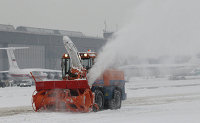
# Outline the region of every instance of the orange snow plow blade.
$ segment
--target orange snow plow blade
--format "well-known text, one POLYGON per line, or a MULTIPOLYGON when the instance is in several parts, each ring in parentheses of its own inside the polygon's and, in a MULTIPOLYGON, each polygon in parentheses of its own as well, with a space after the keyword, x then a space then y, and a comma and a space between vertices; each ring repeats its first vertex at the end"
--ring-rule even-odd
POLYGON ((34 111, 48 110, 53 111, 64 111, 81 112, 85 112, 96 111, 99 109, 97 105, 97 104, 94 103, 94 95, 91 90, 88 84, 88 80, 62 80, 58 81, 43 81, 35 82, 36 84, 36 90, 32 96, 32 104, 34 111))

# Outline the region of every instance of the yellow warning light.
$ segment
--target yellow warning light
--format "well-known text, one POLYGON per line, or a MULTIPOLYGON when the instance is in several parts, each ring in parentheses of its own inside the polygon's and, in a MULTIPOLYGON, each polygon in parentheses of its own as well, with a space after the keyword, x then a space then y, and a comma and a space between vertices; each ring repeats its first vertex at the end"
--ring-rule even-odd
POLYGON ((68 57, 68 54, 63 55, 66 57, 68 57))

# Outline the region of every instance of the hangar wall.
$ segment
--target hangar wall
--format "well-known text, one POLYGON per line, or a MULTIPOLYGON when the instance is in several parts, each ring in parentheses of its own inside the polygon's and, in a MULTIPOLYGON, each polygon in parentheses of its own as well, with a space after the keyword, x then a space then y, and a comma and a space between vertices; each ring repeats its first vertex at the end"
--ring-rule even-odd
MULTIPOLYGON (((78 50, 81 52, 88 51, 86 50, 91 49, 93 51, 98 52, 101 48, 106 42, 107 41, 103 38, 91 37, 83 35, 81 32, 70 31, 60 30, 55 30, 38 28, 30 27, 24 27, 20 26, 15 29, 12 25, 1 25, 0 23, 0 47, 30 47, 27 49, 19 50, 15 50, 15 54, 18 65, 21 68, 40 68, 55 69, 59 70, 60 68, 60 63, 61 57, 66 51, 63 45, 63 43, 62 39, 63 35, 68 35, 75 44, 78 50)), ((8 70, 9 68, 8 64, 8 60, 6 52, 4 50, 0 50, 0 71, 8 70)))

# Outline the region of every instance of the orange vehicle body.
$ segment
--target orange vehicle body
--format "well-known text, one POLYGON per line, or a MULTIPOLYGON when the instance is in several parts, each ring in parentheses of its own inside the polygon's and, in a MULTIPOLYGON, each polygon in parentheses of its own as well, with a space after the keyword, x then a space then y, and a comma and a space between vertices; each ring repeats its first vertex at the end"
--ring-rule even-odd
POLYGON ((125 84, 120 82, 120 81, 124 81, 124 72, 114 69, 108 69, 106 70, 105 70, 101 76, 97 79, 93 85, 94 86, 98 86, 96 85, 101 86, 109 86, 116 85, 125 84), (103 79, 103 83, 101 82, 103 79), (117 81, 119 82, 116 82, 117 81))
POLYGON ((82 112, 98 111, 98 107, 94 102, 94 95, 91 90, 88 84, 88 80, 59 80, 55 81, 36 81, 36 89, 32 96, 32 106, 35 112, 36 111, 45 110, 59 111, 63 111, 82 112))
POLYGON ((85 53, 79 53, 81 58, 83 67, 82 69, 77 69, 70 66, 70 58, 68 54, 64 54, 62 57, 62 64, 61 62, 63 80, 49 81, 37 81, 33 75, 35 81, 36 89, 32 96, 32 104, 34 111, 48 110, 57 111, 64 111, 81 112, 85 112, 96 111, 104 109, 105 106, 111 109, 119 109, 121 106, 121 100, 124 100, 126 98, 125 89, 124 73, 120 70, 112 69, 105 70, 101 76, 95 81, 91 87, 88 84, 87 75, 86 77, 87 72, 92 66, 94 64, 94 60, 97 54, 93 52, 87 52, 85 53), (87 61, 87 65, 83 62, 87 61), (116 106, 112 105, 116 104, 116 106))
MULTIPOLYGON (((63 80, 49 81, 38 81, 37 82, 33 75, 33 77, 35 81, 36 89, 32 96, 32 104, 34 111, 47 110, 52 110, 56 111, 60 110, 76 112, 85 112, 96 111, 98 110, 98 106, 94 101, 95 96, 93 92, 91 90, 87 80, 86 73, 87 75, 87 70, 84 68, 80 70, 79 69, 71 68, 70 73, 63 75, 63 80)), ((96 53, 87 53, 87 55, 83 55, 86 53, 80 53, 80 57, 85 58, 92 58, 96 57, 96 53)), ((65 54, 61 57, 64 58, 68 58, 69 60, 69 55, 65 54)))

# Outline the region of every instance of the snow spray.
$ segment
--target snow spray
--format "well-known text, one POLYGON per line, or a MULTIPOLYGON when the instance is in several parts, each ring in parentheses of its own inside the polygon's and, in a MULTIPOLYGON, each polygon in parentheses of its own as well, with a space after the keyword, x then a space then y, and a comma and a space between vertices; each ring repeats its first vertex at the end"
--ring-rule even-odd
POLYGON ((88 75, 90 83, 94 82, 97 78, 106 68, 111 67, 122 66, 126 64, 148 64, 150 61, 145 59, 159 59, 164 57, 164 59, 158 60, 160 64, 161 63, 174 63, 175 59, 176 59, 182 56, 188 56, 188 63, 192 58, 197 56, 200 52, 200 15, 199 13, 200 9, 199 7, 200 1, 194 0, 167 0, 163 1, 159 0, 144 0, 134 8, 132 14, 130 14, 132 20, 117 32, 114 35, 114 39, 109 40, 97 57, 96 62, 92 69, 90 70, 88 75))

